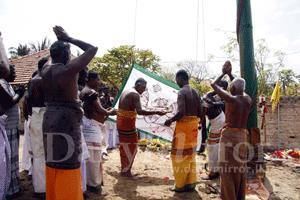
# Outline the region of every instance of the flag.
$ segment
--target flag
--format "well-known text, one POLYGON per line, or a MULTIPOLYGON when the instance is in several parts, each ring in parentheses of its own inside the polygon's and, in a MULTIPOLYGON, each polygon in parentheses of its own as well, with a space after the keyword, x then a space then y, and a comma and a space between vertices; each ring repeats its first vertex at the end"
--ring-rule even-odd
POLYGON ((280 96, 279 83, 279 79, 277 82, 271 98, 272 106, 272 111, 273 113, 277 105, 280 101, 280 96))
MULTIPOLYGON (((164 126, 164 122, 174 116, 177 112, 177 96, 179 90, 180 90, 179 86, 173 83, 154 74, 138 65, 133 63, 126 78, 112 107, 118 109, 119 102, 119 98, 123 91, 125 91, 133 87, 135 83, 138 78, 144 78, 147 82, 147 88, 145 92, 139 96, 140 98, 142 109, 152 111, 152 110, 159 111, 167 111, 171 112, 163 116, 156 115, 152 115, 146 116, 138 115, 136 121, 136 127, 138 131, 155 137, 165 141, 171 142, 172 140, 175 127, 175 123, 172 123, 170 127, 164 126)), ((116 122, 116 116, 111 116, 107 119, 113 122, 116 122)))

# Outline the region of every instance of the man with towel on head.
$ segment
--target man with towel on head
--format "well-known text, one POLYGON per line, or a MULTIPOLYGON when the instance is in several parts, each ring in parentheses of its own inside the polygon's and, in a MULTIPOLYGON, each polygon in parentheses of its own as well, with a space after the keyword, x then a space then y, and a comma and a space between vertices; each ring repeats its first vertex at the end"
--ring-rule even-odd
POLYGON ((138 78, 135 83, 134 87, 122 93, 119 100, 119 103, 117 119, 117 127, 119 135, 119 146, 121 162, 121 175, 127 178, 135 180, 140 178, 132 175, 131 170, 134 160, 136 154, 138 149, 138 136, 135 123, 137 114, 142 115, 165 115, 165 112, 157 111, 147 111, 142 109, 140 100, 140 96, 146 89, 147 82, 142 78, 138 78))
POLYGON ((169 188, 171 191, 180 192, 184 192, 194 190, 196 186, 197 177, 196 176, 196 150, 197 146, 198 126, 198 118, 202 119, 201 101, 199 93, 193 88, 189 84, 189 77, 187 71, 183 70, 179 70, 176 74, 176 80, 177 84, 181 89, 178 93, 177 103, 178 105, 178 111, 176 115, 166 121, 164 125, 169 126, 172 122, 176 122, 174 135, 173 136, 171 155, 175 181, 174 187, 169 188))
POLYGON ((81 162, 81 155, 82 151, 81 144, 81 122, 83 115, 82 103, 78 96, 78 88, 77 81, 79 72, 86 67, 96 54, 98 48, 87 43, 70 37, 64 29, 58 25, 53 28, 58 40, 51 45, 50 50, 51 60, 45 64, 42 70, 42 80, 44 89, 46 110, 44 115, 43 124, 44 143, 46 164, 46 198, 50 200, 61 199, 74 199, 78 200, 83 199, 82 187, 81 162), (85 52, 73 60, 70 60, 71 56, 70 47, 70 43, 76 45, 85 52))
POLYGON ((221 131, 221 135, 219 147, 219 171, 221 179, 221 198, 228 200, 241 200, 245 199, 246 191, 246 176, 247 170, 246 166, 247 160, 247 150, 246 135, 248 132, 246 126, 251 107, 251 100, 250 96, 244 93, 246 81, 242 78, 234 78, 231 74, 231 63, 227 60, 223 66, 221 75, 217 77, 211 85, 216 93, 226 102, 225 113, 225 126, 221 131), (218 84, 219 82, 227 73, 231 80, 230 89, 230 93, 222 89, 218 84))
POLYGON ((82 122, 82 131, 86 141, 90 156, 86 163, 87 181, 87 188, 91 191, 102 195, 103 196, 109 194, 103 190, 101 186, 103 185, 103 179, 102 154, 102 150, 103 133, 106 133, 106 130, 104 122, 105 120, 105 116, 117 114, 117 110, 113 109, 109 110, 109 111, 103 108, 98 97, 98 90, 100 83, 100 77, 98 72, 94 71, 88 71, 86 85, 80 93, 80 98, 84 104, 84 116, 82 122))

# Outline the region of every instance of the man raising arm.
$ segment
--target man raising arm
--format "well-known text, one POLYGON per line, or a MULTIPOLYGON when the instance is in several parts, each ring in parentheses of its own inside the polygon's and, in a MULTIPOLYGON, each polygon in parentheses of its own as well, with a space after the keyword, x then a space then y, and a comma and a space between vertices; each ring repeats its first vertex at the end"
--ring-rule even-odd
POLYGON ((42 81, 45 94, 46 110, 44 115, 43 126, 44 141, 46 165, 46 198, 50 200, 57 199, 83 199, 80 163, 81 165, 81 131, 80 126, 83 115, 82 104, 78 96, 78 88, 77 81, 79 72, 87 66, 97 52, 97 48, 85 42, 70 37, 63 28, 57 25, 53 28, 58 40, 51 45, 50 50, 51 61, 47 62, 42 69, 42 81), (82 55, 70 61, 71 54, 69 43, 76 45, 84 51, 82 55))
POLYGON ((226 62, 223 67, 222 74, 218 77, 215 80, 211 85, 215 91, 226 103, 225 112, 225 127, 222 129, 219 148, 219 168, 221 180, 221 198, 224 199, 229 200, 245 199, 246 191, 246 160, 247 156, 246 135, 247 131, 246 127, 251 105, 251 98, 244 92, 245 88, 245 80, 242 78, 234 78, 230 85, 230 93, 222 89, 217 83, 227 74, 232 78, 231 71, 230 62, 226 62), (239 148, 234 148, 238 145, 239 148))

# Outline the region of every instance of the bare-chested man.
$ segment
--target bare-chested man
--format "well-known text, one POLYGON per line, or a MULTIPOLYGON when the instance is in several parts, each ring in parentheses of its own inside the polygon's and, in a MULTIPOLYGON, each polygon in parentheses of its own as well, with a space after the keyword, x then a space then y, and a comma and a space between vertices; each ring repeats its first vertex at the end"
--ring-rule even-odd
POLYGON ((135 123, 137 114, 142 115, 165 115, 165 112, 157 111, 147 111, 142 109, 140 100, 140 96, 146 89, 147 82, 142 77, 136 80, 134 87, 122 93, 119 100, 119 107, 117 119, 117 127, 119 135, 119 145, 121 161, 121 175, 127 178, 133 179, 134 180, 140 178, 132 175, 131 170, 134 160, 136 154, 138 149, 138 136, 135 123))
POLYGON ((45 160, 43 138, 42 126, 43 120, 43 116, 46 110, 45 105, 45 98, 43 86, 42 82, 41 71, 44 65, 49 59, 47 58, 41 58, 38 63, 38 72, 28 83, 28 96, 27 103, 29 114, 31 117, 30 127, 31 139, 31 147, 33 155, 33 179, 34 193, 35 197, 45 197, 46 190, 45 183, 45 160))
POLYGON ((184 70, 179 70, 176 74, 176 80, 177 84, 181 89, 178 93, 178 97, 177 101, 178 107, 178 111, 176 115, 166 121, 165 125, 169 127, 171 123, 176 121, 175 131, 173 137, 171 154, 173 170, 174 170, 175 186, 170 188, 171 191, 182 192, 191 190, 195 190, 197 178, 196 175, 196 150, 197 146, 198 126, 198 120, 197 118, 202 116, 201 105, 201 101, 199 93, 193 88, 189 84, 189 78, 188 73, 184 70))
MULTIPOLYGON (((205 166, 207 176, 200 177, 204 180, 210 180, 218 177, 219 175, 218 165, 219 143, 221 135, 220 129, 223 128, 225 121, 225 115, 223 109, 225 109, 225 101, 216 101, 214 96, 217 96, 215 91, 210 91, 205 94, 202 100, 202 110, 205 116, 207 116, 211 124, 208 137, 209 138, 203 137, 206 141, 207 158, 207 162, 205 166)), ((217 84, 225 90, 227 89, 228 85, 227 81, 222 80, 217 84)), ((202 135, 206 135, 206 124, 205 122, 207 118, 203 117, 202 127, 202 135)))
POLYGON ((246 166, 247 152, 246 137, 247 131, 246 127, 251 105, 251 100, 250 96, 244 93, 246 81, 242 78, 238 78, 232 79, 231 70, 231 63, 228 61, 223 65, 222 74, 217 77, 211 85, 217 94, 226 102, 225 113, 225 127, 222 129, 219 149, 219 168, 221 180, 221 198, 223 199, 230 200, 245 199, 246 189, 246 166), (232 81, 230 85, 230 93, 222 89, 217 83, 223 78, 225 74, 228 74, 232 81))
POLYGON ((90 158, 86 163, 87 173, 87 188, 91 191, 96 192, 99 194, 104 195, 109 194, 102 189, 103 181, 103 167, 101 157, 102 159, 103 133, 107 134, 106 133, 105 124, 104 125, 105 116, 112 115, 117 115, 117 110, 113 109, 109 111, 103 108, 98 97, 98 89, 100 81, 100 77, 98 72, 94 71, 88 71, 87 80, 86 84, 80 94, 80 99, 84 102, 84 106, 85 116, 83 120, 83 133, 85 137, 86 143, 89 150, 90 158))
POLYGON ((77 81, 79 72, 86 67, 96 54, 98 48, 87 43, 70 37, 63 28, 57 25, 53 28, 58 40, 51 45, 50 50, 51 61, 47 62, 42 69, 42 77, 44 90, 45 94, 46 110, 43 121, 44 145, 45 149, 46 169, 46 198, 50 200, 55 199, 83 199, 82 186, 82 179, 80 166, 81 164, 81 122, 83 114, 82 104, 78 96, 78 88, 77 81), (82 55, 70 61, 71 52, 69 43, 76 45, 84 51, 82 55))

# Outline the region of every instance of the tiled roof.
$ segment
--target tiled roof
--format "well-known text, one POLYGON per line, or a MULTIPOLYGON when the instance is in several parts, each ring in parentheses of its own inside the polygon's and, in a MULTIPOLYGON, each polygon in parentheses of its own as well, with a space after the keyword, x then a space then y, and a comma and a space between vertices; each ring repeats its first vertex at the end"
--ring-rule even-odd
POLYGON ((17 77, 16 77, 15 81, 10 84, 14 85, 23 83, 27 84, 31 77, 34 71, 36 71, 38 68, 38 62, 41 58, 50 56, 50 52, 49 49, 46 49, 35 53, 20 57, 16 59, 11 60, 10 63, 15 65, 15 69, 17 77))
MULTIPOLYGON (((10 61, 10 63, 15 65, 15 69, 17 77, 16 78, 14 82, 13 82, 9 84, 16 85, 20 84, 22 83, 27 84, 31 77, 34 71, 35 72, 38 68, 38 62, 41 58, 50 56, 50 51, 49 49, 45 49, 38 52, 14 59, 10 61)), ((76 57, 72 55, 71 57, 72 59, 76 57)))

